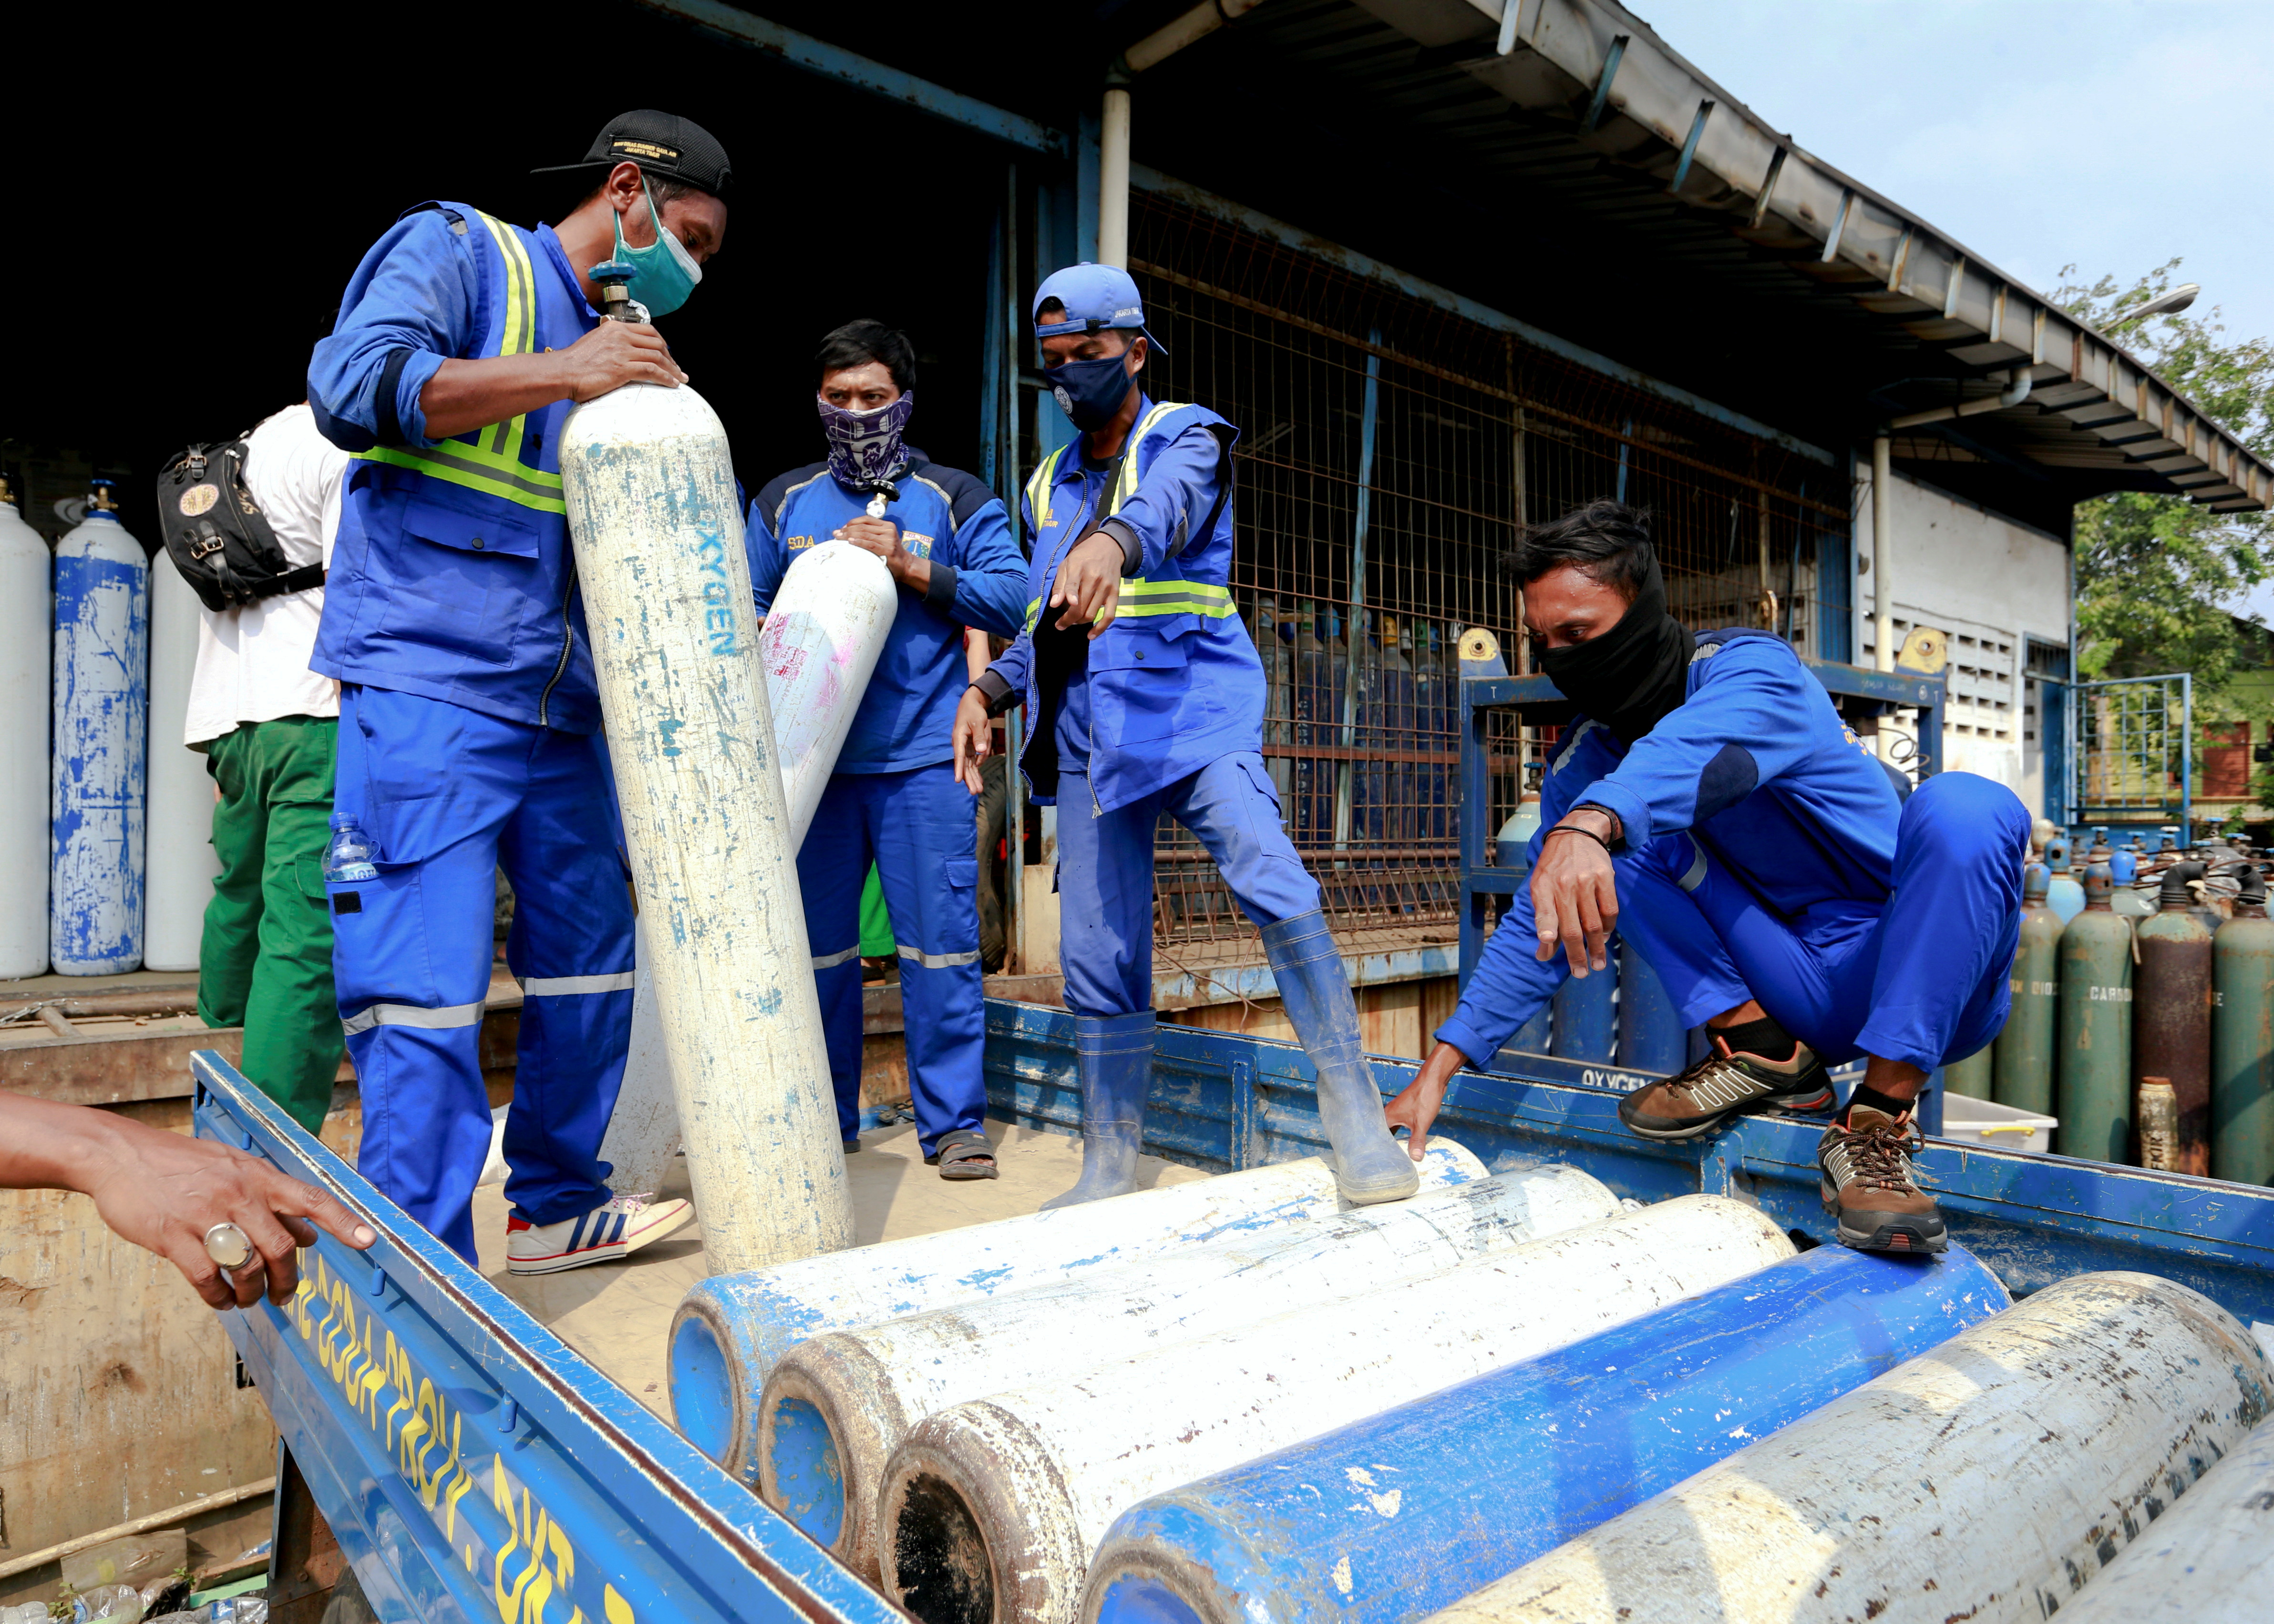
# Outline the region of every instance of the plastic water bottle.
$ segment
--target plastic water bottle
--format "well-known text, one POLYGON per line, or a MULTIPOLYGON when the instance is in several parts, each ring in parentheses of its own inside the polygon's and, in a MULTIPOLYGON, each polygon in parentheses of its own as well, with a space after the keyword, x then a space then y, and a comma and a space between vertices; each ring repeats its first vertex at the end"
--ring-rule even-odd
POLYGON ((375 863, 376 849, 352 814, 335 814, 329 821, 333 832, 321 868, 327 883, 350 883, 372 880, 379 877, 375 863))

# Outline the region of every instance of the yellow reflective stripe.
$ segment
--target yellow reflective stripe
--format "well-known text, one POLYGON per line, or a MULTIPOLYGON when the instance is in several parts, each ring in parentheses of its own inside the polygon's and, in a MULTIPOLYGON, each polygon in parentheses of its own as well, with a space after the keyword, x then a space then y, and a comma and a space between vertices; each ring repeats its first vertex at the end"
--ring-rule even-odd
POLYGON ((1171 579, 1154 582, 1140 578, 1123 582, 1118 594, 1118 613, 1124 617, 1190 613, 1209 618, 1222 618, 1236 613, 1228 588, 1204 583, 1171 579))
POLYGON ((397 447, 379 447, 352 454, 356 458, 402 467, 540 512, 566 515, 560 476, 522 468, 516 475, 496 472, 466 455, 475 449, 461 441, 444 441, 425 453, 397 447))
POLYGON ((1036 624, 1043 600, 1039 598, 1031 601, 1027 607, 1024 623, 1024 629, 1028 632, 1032 631, 1036 624))
MULTIPOLYGON (((1114 492, 1103 516, 1112 516, 1135 492, 1141 480, 1135 457, 1124 457, 1114 492)), ((1183 402, 1157 402, 1133 428, 1128 444, 1133 450, 1164 416, 1183 408, 1183 402)))
POLYGON ((1050 452, 1037 467, 1028 485, 1027 493, 1036 537, 1050 520, 1050 494, 1055 477, 1055 471, 1065 448, 1062 446, 1050 452))
MULTIPOLYGON (((486 214, 479 214, 501 254, 505 270, 506 302, 502 330, 496 354, 501 357, 527 353, 533 348, 535 291, 532 269, 525 248, 511 228, 486 214)), ((524 437, 525 416, 516 416, 486 431, 486 450, 516 460, 524 437)))

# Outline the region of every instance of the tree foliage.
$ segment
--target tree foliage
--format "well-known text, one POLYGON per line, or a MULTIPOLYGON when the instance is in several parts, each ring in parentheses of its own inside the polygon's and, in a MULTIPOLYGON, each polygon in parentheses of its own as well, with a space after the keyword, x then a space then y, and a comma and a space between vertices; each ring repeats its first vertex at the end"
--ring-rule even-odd
MULTIPOLYGON (((2274 525, 2264 514, 2215 514, 2179 496, 2120 492, 2079 504, 2074 513, 2079 675, 2089 679, 2192 672, 2199 720, 2223 718, 2233 709, 2222 695, 2237 673, 2260 663, 2256 642, 2237 627, 2232 612, 2241 592, 2268 577, 2274 525)), ((2124 313, 2169 289, 2181 262, 2174 259, 2127 287, 2108 275, 2088 286, 2076 281, 2074 266, 2066 267, 2053 300, 2121 343, 2209 416, 2263 457, 2274 451, 2274 346, 2263 338, 2229 342, 2217 309, 2127 319, 2124 313)))

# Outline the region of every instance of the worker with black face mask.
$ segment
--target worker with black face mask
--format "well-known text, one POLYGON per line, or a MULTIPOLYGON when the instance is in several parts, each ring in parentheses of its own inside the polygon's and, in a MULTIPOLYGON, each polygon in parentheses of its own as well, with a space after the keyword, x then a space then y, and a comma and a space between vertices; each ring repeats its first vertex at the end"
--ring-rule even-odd
POLYGON ((1650 963, 1687 1025, 1709 1027, 1710 1052, 1692 1067, 1626 1095, 1619 1112, 1630 1132, 1657 1140, 1691 1139, 1750 1111, 1830 1112, 1837 1101, 1826 1065, 1866 1056, 1865 1079, 1818 1142, 1822 1195, 1843 1244, 1863 1250, 1941 1252, 1947 1244, 1941 1215, 1911 1175, 1915 1101, 1931 1070, 1983 1048, 2007 1018, 2029 817, 2005 786, 1968 773, 1939 773, 1913 793, 1856 738, 1789 645, 1775 633, 1743 628, 1690 634, 1672 617, 1643 513, 1600 500, 1525 534, 1511 560, 1542 668, 1581 713, 1560 735, 1542 790, 1542 827, 1531 841, 1531 869, 1426 1064, 1387 1112, 1418 1156, 1456 1070, 1487 1060, 1573 976, 1605 972, 1612 929, 1650 963))

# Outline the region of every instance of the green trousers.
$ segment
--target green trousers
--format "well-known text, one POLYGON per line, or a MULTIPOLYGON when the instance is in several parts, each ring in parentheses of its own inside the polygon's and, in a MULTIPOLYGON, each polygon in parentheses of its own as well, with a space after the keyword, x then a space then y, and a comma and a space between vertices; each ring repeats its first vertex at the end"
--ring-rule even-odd
POLYGON ((345 1046, 334 986, 330 915, 321 869, 333 802, 336 720, 297 716, 242 726, 208 745, 208 770, 222 791, 213 820, 213 839, 222 867, 203 921, 198 1013, 209 1027, 244 1026, 243 1072, 312 1134, 320 1131, 345 1046))

